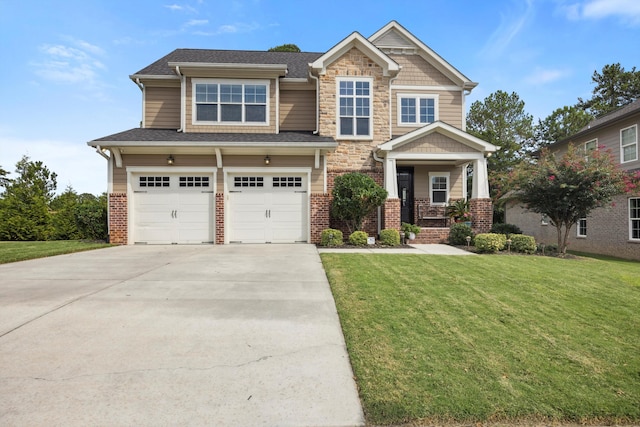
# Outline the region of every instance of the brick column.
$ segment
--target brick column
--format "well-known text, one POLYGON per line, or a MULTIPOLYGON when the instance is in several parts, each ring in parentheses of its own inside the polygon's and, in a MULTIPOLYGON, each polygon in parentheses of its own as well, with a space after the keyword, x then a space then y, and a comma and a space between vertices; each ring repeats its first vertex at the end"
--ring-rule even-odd
POLYGON ((224 244, 224 193, 216 193, 215 198, 215 244, 224 244))
POLYGON ((310 242, 315 244, 320 243, 322 230, 330 227, 330 213, 331 197, 329 194, 315 193, 310 194, 310 242))
POLYGON ((127 193, 110 193, 108 196, 109 231, 109 243, 117 245, 126 245, 128 242, 128 227, 127 204, 127 193))
POLYGON ((401 220, 401 207, 399 198, 392 199, 386 199, 384 206, 384 214, 383 229, 393 229, 400 230, 401 220))
POLYGON ((469 203, 472 216, 472 227, 475 233, 485 233, 489 232, 492 226, 493 214, 493 210, 492 203, 490 198, 482 198, 480 199, 470 199, 469 203))

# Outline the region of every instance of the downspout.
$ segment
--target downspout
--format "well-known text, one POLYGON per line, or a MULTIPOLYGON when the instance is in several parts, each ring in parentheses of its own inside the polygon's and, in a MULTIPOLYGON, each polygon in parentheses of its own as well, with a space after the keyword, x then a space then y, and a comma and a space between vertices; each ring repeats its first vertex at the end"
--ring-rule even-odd
POLYGON ((103 150, 100 145, 97 145, 96 148, 96 152, 106 159, 107 161, 110 160, 110 157, 106 155, 106 154, 103 150))
POLYGON ((311 70, 309 70, 309 76, 310 78, 315 80, 316 82, 316 128, 313 132, 314 135, 317 135, 319 132, 319 88, 320 90, 319 83, 319 78, 312 75, 311 70))
POLYGON ((180 67, 176 65, 176 74, 180 77, 181 87, 180 111, 180 127, 176 132, 183 132, 185 125, 185 113, 186 91, 186 85, 185 87, 186 78, 180 71, 180 67))
POLYGON ((462 127, 462 131, 466 132, 466 119, 465 115, 466 107, 466 96, 470 95, 470 94, 472 90, 470 89, 465 89, 463 85, 462 92, 462 118, 461 122, 462 124, 461 129, 462 127))
POLYGON ((391 86, 394 81, 398 78, 397 74, 396 77, 393 77, 389 79, 389 140, 391 140, 393 136, 393 132, 392 130, 393 126, 392 107, 392 91, 391 86))
POLYGON ((141 83, 139 78, 136 78, 135 83, 140 89, 142 93, 142 113, 141 117, 142 117, 140 124, 140 127, 144 128, 145 124, 145 92, 144 85, 141 83))

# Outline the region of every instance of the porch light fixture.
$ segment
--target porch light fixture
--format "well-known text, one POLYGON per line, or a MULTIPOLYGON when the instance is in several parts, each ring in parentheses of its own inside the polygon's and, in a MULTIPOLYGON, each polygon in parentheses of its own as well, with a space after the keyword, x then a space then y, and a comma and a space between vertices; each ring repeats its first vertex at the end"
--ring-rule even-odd
POLYGON ((173 165, 175 160, 173 156, 172 155, 169 155, 168 159, 167 157, 167 164, 169 165, 173 165))
POLYGON ((266 157, 265 156, 264 161, 265 165, 269 165, 270 163, 270 158, 267 154, 266 157))

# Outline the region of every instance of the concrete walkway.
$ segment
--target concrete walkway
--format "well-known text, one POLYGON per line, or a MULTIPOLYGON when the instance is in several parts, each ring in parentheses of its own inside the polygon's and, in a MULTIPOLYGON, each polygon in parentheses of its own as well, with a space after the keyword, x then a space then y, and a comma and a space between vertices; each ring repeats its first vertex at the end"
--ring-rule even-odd
POLYGON ((388 254, 419 254, 442 255, 475 255, 475 254, 456 247, 442 244, 412 244, 410 248, 370 248, 366 247, 360 248, 320 248, 317 250, 321 253, 365 253, 388 254))
POLYGON ((56 426, 97 425, 336 426, 364 425, 364 419, 332 296, 315 245, 228 245, 224 246, 137 246, 119 247, 10 264, 0 265, 0 425, 56 426))

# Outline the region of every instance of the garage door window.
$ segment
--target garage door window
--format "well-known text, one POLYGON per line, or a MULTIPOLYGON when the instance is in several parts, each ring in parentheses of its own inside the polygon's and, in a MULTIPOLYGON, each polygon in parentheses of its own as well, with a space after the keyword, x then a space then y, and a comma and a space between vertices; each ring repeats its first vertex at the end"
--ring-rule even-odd
POLYGON ((302 187, 302 177, 273 177, 273 187, 302 187))
POLYGON ((209 187, 210 185, 209 177, 205 176, 180 176, 179 179, 179 187, 209 187))
POLYGON ((169 176, 139 176, 139 187, 169 187, 170 183, 169 176))
POLYGON ((246 176, 240 177, 234 177, 234 187, 238 188, 243 187, 264 187, 264 177, 246 176))

